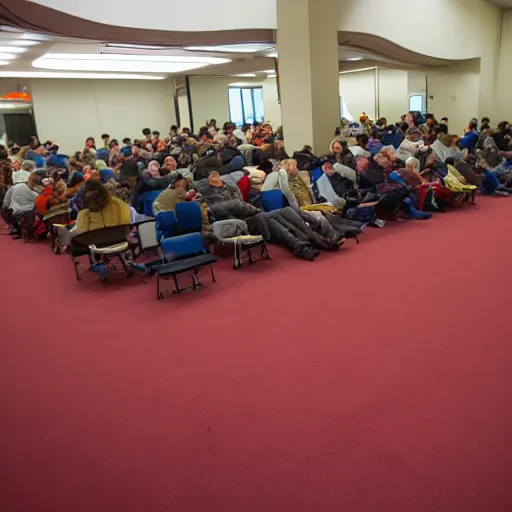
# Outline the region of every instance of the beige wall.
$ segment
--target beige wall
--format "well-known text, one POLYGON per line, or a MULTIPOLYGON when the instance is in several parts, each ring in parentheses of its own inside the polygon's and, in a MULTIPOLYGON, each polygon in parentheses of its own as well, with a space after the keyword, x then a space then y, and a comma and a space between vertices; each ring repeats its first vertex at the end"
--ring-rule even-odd
POLYGON ((491 122, 495 125, 504 120, 508 120, 512 119, 512 95, 511 91, 512 75, 512 11, 503 11, 502 23, 499 66, 497 90, 497 98, 496 102, 498 107, 496 117, 492 117, 484 112, 482 114, 491 117, 491 122))
POLYGON ((230 120, 228 94, 228 89, 230 85, 238 85, 245 84, 251 86, 257 86, 261 85, 263 89, 263 96, 265 120, 270 122, 275 129, 281 124, 280 106, 277 100, 277 87, 275 79, 266 79, 227 77, 193 76, 190 79, 190 88, 194 127, 195 132, 198 132, 199 128, 204 125, 207 119, 216 119, 219 127, 225 122, 230 120))
POLYGON ((340 94, 343 98, 348 109, 354 120, 358 121, 362 112, 366 112, 370 119, 375 120, 377 115, 376 92, 376 73, 374 68, 370 70, 366 70, 354 72, 349 72, 341 74, 339 80, 340 94))
POLYGON ((356 122, 362 112, 366 112, 373 121, 380 117, 386 117, 389 123, 396 122, 408 109, 408 75, 406 71, 402 70, 379 68, 378 72, 374 69, 340 74, 340 94, 344 99, 348 109, 356 122))
POLYGON ((403 114, 409 110, 408 95, 408 75, 407 71, 381 68, 378 69, 378 117, 385 117, 390 124, 398 121, 403 114))
POLYGON ((462 135, 471 117, 481 117, 488 114, 484 111, 480 111, 479 101, 481 84, 480 64, 478 58, 474 60, 440 68, 433 68, 417 71, 410 71, 408 83, 409 94, 420 94, 425 93, 425 76, 427 77, 428 91, 428 111, 434 114, 437 118, 448 117, 450 132, 462 135))
POLYGON ((124 137, 138 138, 142 137, 141 130, 146 127, 160 131, 163 136, 167 134, 170 126, 175 123, 175 116, 171 80, 154 81, 134 80, 91 80, 42 79, 30 81, 30 86, 33 99, 35 119, 40 140, 53 140, 59 142, 62 152, 69 154, 83 148, 85 139, 89 136, 95 137, 97 143, 101 142, 100 137, 102 133, 108 133, 111 137, 120 140, 124 137))

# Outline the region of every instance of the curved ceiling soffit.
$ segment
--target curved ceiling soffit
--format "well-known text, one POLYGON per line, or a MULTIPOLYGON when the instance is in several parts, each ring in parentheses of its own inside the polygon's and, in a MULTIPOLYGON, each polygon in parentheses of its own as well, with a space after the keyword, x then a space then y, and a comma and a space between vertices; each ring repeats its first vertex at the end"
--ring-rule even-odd
MULTIPOLYGON (((445 66, 458 62, 468 61, 473 59, 455 60, 450 60, 437 58, 415 52, 401 46, 385 38, 368 33, 344 31, 338 31, 338 41, 340 45, 353 47, 373 53, 384 57, 391 58, 402 63, 416 67, 421 66, 430 66, 434 67, 445 66)), ((374 66, 376 65, 374 60, 374 66)))
POLYGON ((254 42, 273 43, 275 39, 274 29, 251 29, 195 32, 181 31, 149 30, 114 26, 90 21, 44 6, 24 0, 3 0, 0 4, 0 23, 24 30, 62 37, 102 41, 112 43, 122 43, 175 46, 232 44, 254 42))

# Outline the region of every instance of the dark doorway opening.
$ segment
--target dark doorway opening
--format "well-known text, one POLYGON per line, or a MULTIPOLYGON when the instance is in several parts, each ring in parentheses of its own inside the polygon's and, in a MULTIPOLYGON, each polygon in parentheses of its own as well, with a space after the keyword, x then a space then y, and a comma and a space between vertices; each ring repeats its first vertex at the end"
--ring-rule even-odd
POLYGON ((4 114, 5 126, 8 141, 13 142, 19 145, 26 145, 28 142, 31 136, 37 136, 35 123, 31 113, 8 113, 4 114))

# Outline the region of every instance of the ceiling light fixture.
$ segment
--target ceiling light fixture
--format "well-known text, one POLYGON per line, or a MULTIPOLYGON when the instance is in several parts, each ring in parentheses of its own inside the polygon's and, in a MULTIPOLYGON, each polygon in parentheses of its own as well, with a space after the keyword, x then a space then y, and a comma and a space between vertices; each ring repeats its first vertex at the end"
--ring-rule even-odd
POLYGON ((230 62, 230 59, 211 57, 137 55, 115 54, 55 54, 49 53, 33 61, 32 66, 36 68, 69 71, 96 71, 115 72, 176 73, 201 68, 213 64, 220 64, 230 62))
POLYGON ((268 57, 271 58, 278 58, 278 53, 275 52, 273 53, 268 54, 268 57))
POLYGON ((345 60, 350 61, 358 61, 363 60, 363 57, 354 57, 352 58, 348 58, 345 60))
POLYGON ((277 78, 277 74, 270 74, 266 76, 268 77, 266 78, 277 78))
POLYGON ((11 64, 10 63, 10 61, 2 60, 0 60, 0 66, 5 65, 11 64))
POLYGON ((6 53, 0 53, 0 59, 3 60, 11 60, 16 58, 16 56, 12 54, 6 53))
POLYGON ((143 80, 162 80, 166 78, 165 76, 134 74, 102 73, 78 73, 31 71, 0 71, 0 78, 46 78, 69 79, 120 79, 143 80))
POLYGON ((273 69, 270 70, 260 71, 260 73, 273 74, 275 73, 275 70, 273 69))
POLYGON ((256 74, 252 73, 247 73, 243 74, 238 74, 233 76, 240 77, 251 77, 253 78, 257 76, 256 74))
POLYGON ((105 46, 107 48, 116 48, 131 49, 154 50, 167 50, 172 49, 168 46, 161 46, 147 45, 135 44, 113 43, 106 43, 105 46))
POLYGON ((238 53, 253 53, 261 51, 270 50, 274 48, 273 44, 267 43, 250 43, 246 44, 233 44, 229 45, 209 46, 186 46, 182 49, 194 51, 215 52, 220 52, 229 53, 233 52, 238 53))
POLYGON ((27 48, 23 47, 7 46, 0 46, 0 52, 17 53, 23 53, 27 51, 27 48))
POLYGON ((34 46, 40 44, 40 41, 36 41, 21 39, 16 39, 18 40, 13 40, 5 41, 5 43, 10 45, 17 46, 27 47, 34 46))

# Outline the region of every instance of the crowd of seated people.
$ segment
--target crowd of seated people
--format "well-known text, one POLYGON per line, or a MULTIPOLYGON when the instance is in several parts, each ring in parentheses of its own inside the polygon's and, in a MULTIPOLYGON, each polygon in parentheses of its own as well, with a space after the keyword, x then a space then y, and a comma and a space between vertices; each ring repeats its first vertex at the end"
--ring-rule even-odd
POLYGON ((244 219, 252 234, 262 234, 266 240, 286 247, 297 257, 312 261, 324 250, 338 250, 348 237, 357 237, 365 224, 383 226, 386 220, 429 219, 433 213, 449 205, 472 204, 478 191, 488 195, 510 195, 512 191, 512 138, 512 129, 508 122, 502 121, 492 130, 489 118, 470 120, 464 134, 450 134, 447 118, 437 121, 434 115, 408 112, 395 125, 382 118, 373 123, 365 113, 360 117, 361 125, 355 138, 348 136, 348 124, 343 120, 328 154, 317 155, 307 146, 290 154, 286 151, 281 128, 275 132, 267 122, 238 127, 227 121, 220 129, 212 118, 195 135, 186 127, 171 126, 167 138, 149 128, 143 128, 140 139, 123 138, 121 143, 104 133, 98 145, 94 137, 86 137, 83 148, 70 156, 61 154, 58 144, 51 141, 42 143, 34 136, 22 147, 15 144, 0 148, 0 202, 3 217, 14 235, 20 236, 24 224, 66 213, 73 228, 59 233, 64 247, 72 242, 72 237, 85 231, 130 224, 139 215, 155 216, 174 210, 179 202, 198 201, 203 215, 203 236, 211 235, 211 224, 217 220, 244 219))

